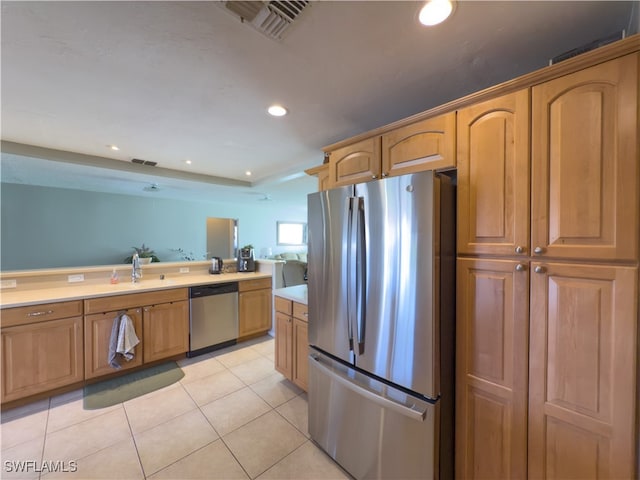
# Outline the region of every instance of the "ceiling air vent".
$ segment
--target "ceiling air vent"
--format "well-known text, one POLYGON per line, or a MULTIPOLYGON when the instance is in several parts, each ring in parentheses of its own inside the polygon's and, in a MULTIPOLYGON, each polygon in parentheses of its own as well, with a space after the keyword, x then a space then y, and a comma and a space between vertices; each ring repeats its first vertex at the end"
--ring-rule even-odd
POLYGON ((157 162, 143 160, 141 159, 134 158, 130 161, 133 163, 151 166, 156 166, 157 164, 157 162))
POLYGON ((223 6, 238 17, 243 23, 247 23, 268 37, 277 40, 282 39, 285 32, 293 23, 295 19, 299 16, 303 9, 309 5, 310 1, 232 1, 222 1, 223 6))

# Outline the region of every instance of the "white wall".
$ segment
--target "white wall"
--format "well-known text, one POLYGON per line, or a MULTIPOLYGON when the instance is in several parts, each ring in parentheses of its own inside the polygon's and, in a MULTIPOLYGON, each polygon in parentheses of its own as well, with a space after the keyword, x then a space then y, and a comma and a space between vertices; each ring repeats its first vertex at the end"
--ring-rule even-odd
POLYGON ((295 204, 257 201, 243 204, 227 204, 156 199, 76 190, 2 183, 1 188, 0 269, 7 270, 110 264, 121 263, 124 258, 132 253, 132 247, 144 243, 152 248, 162 261, 180 261, 179 254, 170 250, 179 248, 200 255, 206 252, 206 217, 239 218, 239 246, 253 244, 258 257, 263 248, 271 248, 274 253, 285 251, 306 251, 306 248, 276 247, 276 221, 306 221, 306 197, 295 204))

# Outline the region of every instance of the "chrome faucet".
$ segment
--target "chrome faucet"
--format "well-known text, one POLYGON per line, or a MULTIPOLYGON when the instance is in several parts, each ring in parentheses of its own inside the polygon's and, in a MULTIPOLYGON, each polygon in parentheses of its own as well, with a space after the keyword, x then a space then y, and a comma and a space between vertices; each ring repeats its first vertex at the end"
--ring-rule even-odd
POLYGON ((142 272, 138 253, 137 252, 133 254, 132 261, 132 283, 136 283, 138 279, 142 278, 142 272))

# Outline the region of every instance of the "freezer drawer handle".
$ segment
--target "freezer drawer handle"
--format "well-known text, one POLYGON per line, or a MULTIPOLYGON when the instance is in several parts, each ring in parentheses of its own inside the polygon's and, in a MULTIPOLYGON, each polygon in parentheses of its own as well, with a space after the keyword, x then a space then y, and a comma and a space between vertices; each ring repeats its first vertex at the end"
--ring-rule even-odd
POLYGON ((379 405, 384 408, 389 409, 417 421, 424 421, 428 410, 418 411, 384 397, 382 397, 354 383, 347 378, 323 365, 318 357, 310 354, 310 359, 314 360, 314 365, 324 374, 335 380, 343 386, 361 396, 379 405))

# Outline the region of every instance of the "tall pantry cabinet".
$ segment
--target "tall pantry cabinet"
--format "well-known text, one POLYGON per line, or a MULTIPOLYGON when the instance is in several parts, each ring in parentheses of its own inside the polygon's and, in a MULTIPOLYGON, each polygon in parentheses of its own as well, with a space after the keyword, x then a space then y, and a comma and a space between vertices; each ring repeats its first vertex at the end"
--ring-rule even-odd
POLYGON ((456 431, 456 477, 464 478, 634 478, 636 455, 636 397, 639 197, 638 188, 638 53, 633 53, 458 111, 458 285, 456 431))

